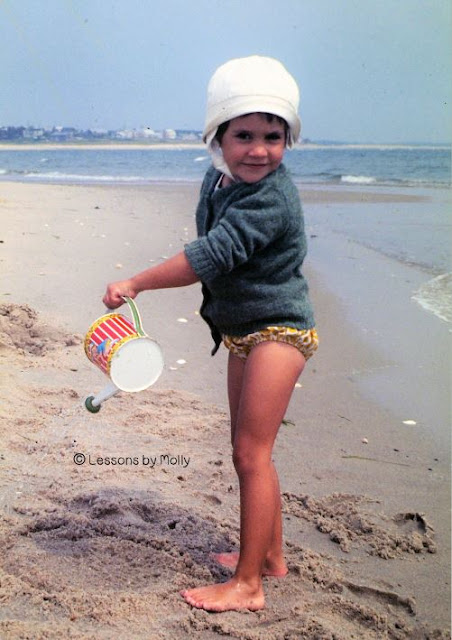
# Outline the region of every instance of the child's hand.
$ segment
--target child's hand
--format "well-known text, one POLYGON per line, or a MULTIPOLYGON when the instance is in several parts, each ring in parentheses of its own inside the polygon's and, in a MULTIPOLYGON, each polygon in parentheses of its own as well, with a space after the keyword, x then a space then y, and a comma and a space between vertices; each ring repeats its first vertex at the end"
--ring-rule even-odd
POLYGON ((106 292, 103 298, 103 302, 107 308, 112 309, 116 308, 122 305, 124 302, 123 295, 134 299, 138 293, 133 286, 131 279, 111 283, 107 287, 106 292))

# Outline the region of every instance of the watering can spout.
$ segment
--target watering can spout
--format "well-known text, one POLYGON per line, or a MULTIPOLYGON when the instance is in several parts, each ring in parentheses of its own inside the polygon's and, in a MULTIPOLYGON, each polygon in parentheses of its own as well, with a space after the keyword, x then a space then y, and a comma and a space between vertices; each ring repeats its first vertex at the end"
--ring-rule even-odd
POLYGON ((87 397, 85 401, 85 405, 86 409, 92 413, 96 413, 100 411, 101 405, 102 403, 117 394, 120 390, 116 385, 111 382, 101 391, 95 396, 91 396, 87 397))
POLYGON ((85 401, 85 406, 91 413, 97 413, 100 409, 102 402, 110 398, 120 391, 133 392, 142 391, 155 383, 160 376, 163 369, 163 356, 159 345, 146 334, 142 327, 141 318, 135 303, 131 298, 124 297, 131 311, 133 322, 123 315, 109 309, 107 313, 92 324, 85 338, 85 352, 89 360, 111 379, 109 384, 95 396, 89 396, 85 401))

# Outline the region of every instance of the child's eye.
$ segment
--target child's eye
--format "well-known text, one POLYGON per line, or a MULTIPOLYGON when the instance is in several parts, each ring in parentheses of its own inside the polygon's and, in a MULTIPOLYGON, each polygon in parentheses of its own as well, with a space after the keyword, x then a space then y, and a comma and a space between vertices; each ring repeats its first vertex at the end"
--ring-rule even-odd
POLYGON ((268 134, 266 137, 267 140, 272 142, 273 141, 280 141, 282 138, 282 134, 278 132, 275 132, 268 134))
POLYGON ((240 131, 236 133, 236 138, 240 140, 249 140, 251 139, 251 135, 249 132, 245 131, 240 131))

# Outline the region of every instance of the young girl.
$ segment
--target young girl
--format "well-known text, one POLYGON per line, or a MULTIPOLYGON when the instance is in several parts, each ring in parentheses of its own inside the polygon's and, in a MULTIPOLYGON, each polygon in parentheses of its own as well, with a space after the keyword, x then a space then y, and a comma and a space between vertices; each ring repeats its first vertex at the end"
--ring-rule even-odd
POLYGON ((270 58, 253 56, 232 60, 218 68, 209 82, 206 121, 203 137, 211 153, 214 165, 208 169, 202 185, 197 212, 198 238, 173 257, 126 280, 109 284, 103 301, 110 308, 120 307, 124 295, 134 298, 141 291, 189 285, 201 280, 203 297, 201 315, 209 325, 215 343, 214 354, 222 341, 229 351, 228 388, 231 422, 232 457, 240 484, 240 552, 215 556, 221 564, 236 569, 228 582, 182 591, 181 595, 190 605, 212 611, 264 608, 263 576, 284 576, 287 572, 282 547, 282 521, 278 476, 272 461, 272 448, 296 382, 309 358, 318 346, 307 284, 300 270, 307 250, 303 218, 298 192, 282 162, 285 149, 297 141, 301 126, 298 114, 298 88, 293 78, 279 62, 270 58))

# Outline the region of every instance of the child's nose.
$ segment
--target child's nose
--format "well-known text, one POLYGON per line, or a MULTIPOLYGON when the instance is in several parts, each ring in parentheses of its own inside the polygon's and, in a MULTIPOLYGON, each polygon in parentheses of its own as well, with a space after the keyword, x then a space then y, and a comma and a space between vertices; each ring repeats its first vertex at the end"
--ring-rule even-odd
POLYGON ((257 142, 258 143, 254 144, 250 150, 250 154, 254 156, 262 157, 267 155, 267 150, 265 144, 257 142))

